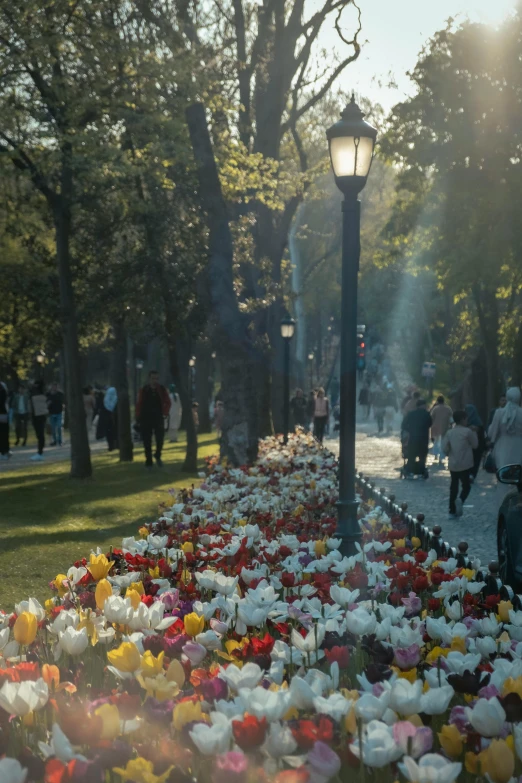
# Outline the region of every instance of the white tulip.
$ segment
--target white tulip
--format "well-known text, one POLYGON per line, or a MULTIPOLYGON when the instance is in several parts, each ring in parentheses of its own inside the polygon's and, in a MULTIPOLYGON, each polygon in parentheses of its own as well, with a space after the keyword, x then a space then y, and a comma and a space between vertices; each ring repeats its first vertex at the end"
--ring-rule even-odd
POLYGON ((466 708, 466 713, 468 720, 478 733, 485 737, 494 737, 499 736, 506 720, 506 714, 498 699, 495 697, 488 700, 483 698, 479 699, 475 704, 473 708, 466 708))
POLYGON ((248 705, 248 712, 260 719, 264 717, 270 722, 281 720, 291 706, 291 695, 288 690, 270 691, 259 686, 251 690, 241 688, 239 694, 248 705))
POLYGON ((454 690, 451 686, 446 684, 434 689, 431 689, 422 695, 421 702, 420 712, 430 715, 440 715, 446 711, 454 694, 454 690))
POLYGON ((375 720, 369 723, 365 728, 362 739, 362 754, 358 737, 350 746, 351 752, 359 759, 362 757, 364 764, 371 767, 382 768, 393 762, 398 760, 402 754, 402 750, 399 744, 394 740, 392 728, 379 721, 375 720))
POLYGON ((70 583, 76 585, 85 577, 88 572, 87 568, 82 566, 78 568, 74 567, 69 568, 67 573, 67 577, 70 583))
POLYGON ((208 651, 218 650, 222 649, 222 644, 221 639, 213 630, 209 630, 205 632, 200 634, 195 637, 195 641, 205 647, 208 651))
POLYGON ((247 709, 246 702, 241 697, 237 697, 232 700, 217 700, 214 704, 215 710, 223 714, 230 719, 238 718, 242 720, 247 709))
POLYGON ((42 742, 38 743, 40 750, 46 759, 54 756, 61 761, 66 764, 75 759, 86 761, 85 757, 75 753, 69 740, 58 724, 54 723, 52 729, 52 734, 50 744, 48 745, 42 742))
POLYGON ((222 668, 219 676, 226 681, 231 690, 238 692, 241 689, 252 689, 256 687, 262 678, 263 671, 258 664, 251 662, 247 662, 241 669, 234 665, 230 665, 225 669, 222 668))
POLYGON ((353 611, 348 611, 346 614, 346 624, 349 631, 356 636, 361 636, 374 633, 377 624, 377 620, 374 614, 371 614, 361 607, 359 607, 353 611))
POLYGON ((10 631, 9 627, 7 627, 0 631, 0 651, 1 649, 2 651, 9 641, 10 631))
POLYGON ((1 783, 25 783, 28 771, 27 769, 22 767, 18 761, 12 758, 5 758, 0 759, 0 779, 1 783))
POLYGON ((0 706, 10 715, 23 716, 35 710, 41 709, 48 702, 48 687, 42 678, 35 681, 25 681, 20 683, 10 682, 5 682, 3 686, 0 690, 0 706))
POLYGON ((48 626, 48 630, 53 634, 57 636, 64 632, 69 627, 76 628, 80 620, 79 616, 76 610, 62 610, 50 626, 48 626))
POLYGON ((454 673, 459 675, 463 675, 465 671, 473 673, 479 665, 481 661, 481 654, 472 655, 474 654, 463 654, 457 651, 451 651, 446 658, 446 662, 451 673, 454 673))
POLYGON ((190 732, 190 737, 200 752, 205 755, 213 755, 228 752, 232 734, 232 728, 231 723, 227 717, 221 713, 212 713, 211 719, 214 721, 212 726, 202 723, 196 724, 190 732))
POLYGON ((297 744, 289 727, 278 722, 272 722, 269 727, 269 731, 262 748, 263 752, 273 758, 278 759, 287 756, 291 756, 297 748, 297 744))
POLYGON ((314 699, 314 706, 317 712, 319 713, 328 715, 338 722, 350 711, 353 701, 347 699, 339 693, 333 693, 327 698, 319 696, 314 699))
POLYGON ((58 647, 69 655, 81 655, 87 647, 89 643, 89 639, 87 630, 84 626, 79 632, 72 627, 69 627, 60 635, 59 640, 58 647))
POLYGON ((356 602, 360 595, 360 590, 357 589, 352 591, 335 584, 330 587, 330 596, 334 602, 345 608, 350 604, 352 604, 356 602))
POLYGON ((416 680, 413 684, 404 679, 399 679, 394 684, 391 689, 389 705, 391 709, 404 716, 409 716, 418 713, 420 709, 423 689, 423 685, 421 680, 416 680))
POLYGON ((296 629, 292 629, 291 636, 292 645, 299 650, 308 653, 318 650, 324 640, 326 629, 323 624, 316 624, 307 634, 304 638, 296 629))
POLYGON ((453 783, 457 778, 462 770, 462 764, 451 762, 439 754, 430 753, 425 755, 417 762, 411 757, 405 756, 402 762, 398 765, 401 771, 410 783, 453 783))
POLYGON ((126 624, 133 612, 131 599, 113 595, 106 599, 103 608, 103 612, 106 618, 109 623, 126 624))
POLYGON ((384 713, 388 709, 391 691, 384 691, 379 697, 375 696, 371 693, 364 693, 355 703, 355 712, 357 717, 369 724, 373 721, 380 721, 384 713))

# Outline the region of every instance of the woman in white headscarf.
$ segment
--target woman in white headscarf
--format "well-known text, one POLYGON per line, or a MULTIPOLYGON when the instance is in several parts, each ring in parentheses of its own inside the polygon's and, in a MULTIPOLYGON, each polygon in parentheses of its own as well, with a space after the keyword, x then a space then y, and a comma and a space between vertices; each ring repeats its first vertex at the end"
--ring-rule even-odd
MULTIPOLYGON (((522 410, 520 406, 521 392, 518 387, 512 387, 506 392, 507 402, 505 407, 497 409, 488 431, 488 437, 494 445, 493 452, 497 469, 510 464, 522 464, 522 410)), ((511 489, 509 485, 497 484, 497 492, 500 503, 507 492, 511 489)))

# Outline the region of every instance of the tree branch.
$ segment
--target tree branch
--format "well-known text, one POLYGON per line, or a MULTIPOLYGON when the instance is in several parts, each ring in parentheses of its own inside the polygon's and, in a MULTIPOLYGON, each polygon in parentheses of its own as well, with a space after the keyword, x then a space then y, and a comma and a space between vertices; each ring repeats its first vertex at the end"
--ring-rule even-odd
MULTIPOLYGON (((28 171, 34 184, 46 198, 50 204, 54 204, 56 198, 56 194, 48 184, 47 180, 24 150, 12 139, 4 132, 0 130, 0 138, 9 145, 16 157, 11 154, 11 159, 14 165, 21 170, 28 171)), ((7 153, 9 150, 4 148, 7 153)))

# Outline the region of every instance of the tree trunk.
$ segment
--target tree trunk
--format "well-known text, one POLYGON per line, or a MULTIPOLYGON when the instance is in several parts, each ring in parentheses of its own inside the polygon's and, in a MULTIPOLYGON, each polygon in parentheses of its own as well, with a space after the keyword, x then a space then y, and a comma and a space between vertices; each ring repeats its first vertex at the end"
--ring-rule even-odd
POLYGON ((114 337, 113 344, 111 380, 117 391, 118 398, 117 409, 117 423, 119 452, 120 462, 133 462, 133 445, 131 424, 130 399, 127 368, 127 336, 123 320, 118 319, 113 324, 113 331, 114 337))
POLYGON ((89 478, 92 474, 92 469, 81 380, 81 365, 78 336, 77 321, 70 261, 70 239, 71 219, 69 206, 72 193, 72 174, 67 164, 63 164, 61 193, 55 197, 54 210, 54 220, 56 240, 56 252, 59 281, 61 323, 63 335, 63 353, 65 365, 66 389, 66 403, 68 408, 71 445, 71 464, 70 477, 75 478, 89 478))
POLYGON ((210 414, 210 405, 212 397, 212 389, 213 383, 212 376, 212 367, 211 348, 208 340, 201 340, 196 347, 196 354, 195 398, 198 403, 199 429, 199 433, 212 433, 212 426, 210 414))
POLYGON ((206 214, 206 220, 209 231, 209 272, 211 304, 216 324, 216 342, 221 370, 224 417, 221 452, 233 465, 241 465, 256 458, 258 442, 258 419, 254 380, 256 368, 261 361, 260 352, 249 339, 247 319, 240 313, 234 288, 232 240, 226 206, 222 193, 203 105, 194 104, 187 109, 186 116, 197 169, 200 203, 206 214))
POLYGON ((166 321, 170 370, 179 395, 183 411, 187 410, 186 423, 186 453, 182 471, 193 474, 198 472, 198 445, 197 434, 191 409, 192 401, 187 385, 189 352, 187 345, 177 337, 174 332, 169 329, 169 314, 166 321))
POLYGON ((512 364, 511 381, 512 385, 518 387, 522 386, 522 322, 519 327, 516 339, 512 364))

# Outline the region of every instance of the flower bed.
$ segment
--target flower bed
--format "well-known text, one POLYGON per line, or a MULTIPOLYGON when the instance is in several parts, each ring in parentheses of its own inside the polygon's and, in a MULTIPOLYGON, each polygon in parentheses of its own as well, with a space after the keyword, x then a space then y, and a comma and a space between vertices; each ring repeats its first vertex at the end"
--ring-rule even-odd
POLYGON ((308 435, 293 436, 287 449, 274 439, 265 440, 256 467, 233 470, 211 462, 202 487, 180 492, 172 506, 113 551, 93 553, 53 580, 54 596, 42 606, 32 598, 19 604, 14 615, 0 613, 0 783, 99 783, 125 781, 140 783, 255 783, 322 783, 329 780, 448 782, 487 775, 495 783, 506 783, 521 772, 522 742, 522 610, 518 596, 509 602, 491 575, 483 578, 479 562, 423 547, 422 537, 410 536, 411 521, 391 502, 391 518, 369 498, 361 503, 363 545, 357 555, 343 559, 335 536, 336 464, 308 435))

